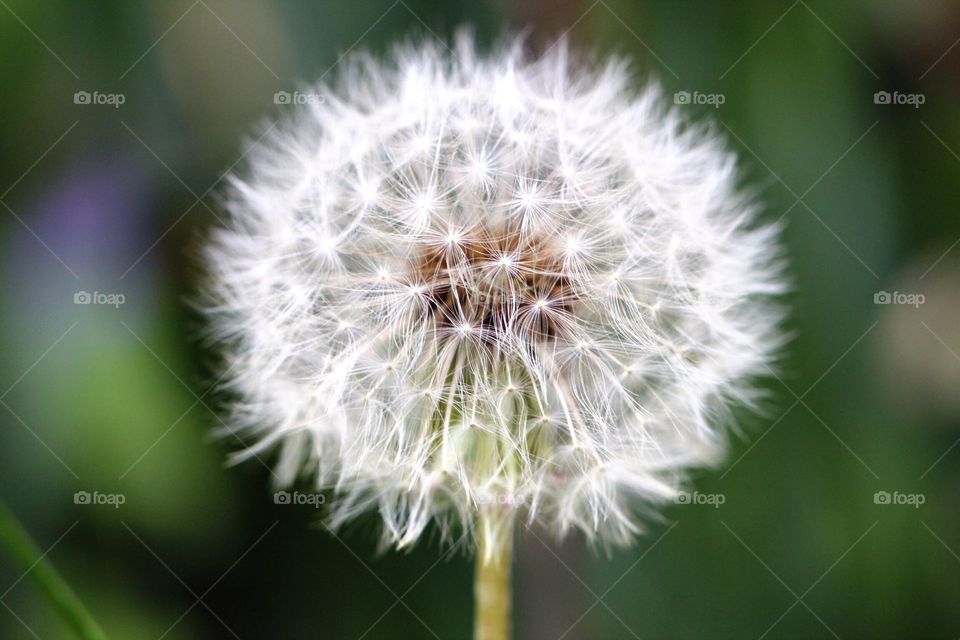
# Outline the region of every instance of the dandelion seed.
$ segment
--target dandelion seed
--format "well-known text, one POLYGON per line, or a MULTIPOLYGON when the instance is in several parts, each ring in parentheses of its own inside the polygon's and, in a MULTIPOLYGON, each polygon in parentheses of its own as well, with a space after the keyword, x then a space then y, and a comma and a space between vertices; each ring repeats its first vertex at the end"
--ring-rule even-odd
POLYGON ((382 517, 385 544, 401 547, 415 543, 432 521, 445 540, 475 531, 482 563, 503 555, 518 516, 564 535, 573 529, 602 544, 629 544, 643 528, 644 516, 675 496, 688 469, 718 463, 724 452, 732 404, 756 404, 755 376, 763 374, 781 342, 779 309, 771 297, 783 292, 777 228, 755 223, 756 202, 737 185, 733 157, 711 129, 687 124, 653 85, 636 92, 618 60, 594 71, 576 69, 564 44, 540 60, 527 62, 517 41, 484 58, 475 53, 470 38, 461 36, 453 56, 441 45, 422 44, 397 47, 390 62, 348 57, 338 86, 321 91, 340 98, 298 109, 255 150, 227 193, 228 226, 215 232, 206 252, 211 275, 207 307, 230 366, 226 384, 240 396, 229 423, 258 450, 279 443, 286 479, 308 477, 334 494, 328 504, 333 527, 373 509, 382 517))

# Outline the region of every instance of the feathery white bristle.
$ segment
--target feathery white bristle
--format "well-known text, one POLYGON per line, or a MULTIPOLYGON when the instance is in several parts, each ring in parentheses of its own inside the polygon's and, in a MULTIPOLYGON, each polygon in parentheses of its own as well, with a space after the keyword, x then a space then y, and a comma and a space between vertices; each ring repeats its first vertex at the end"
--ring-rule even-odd
POLYGON ((225 385, 239 396, 229 423, 241 437, 255 436, 254 451, 280 443, 283 482, 306 475, 335 493, 329 504, 334 525, 374 508, 383 516, 388 543, 413 544, 432 520, 443 534, 472 527, 477 510, 504 509, 562 533, 575 528, 602 542, 628 543, 641 528, 641 514, 674 495, 686 469, 715 463, 724 452, 728 406, 757 400, 752 378, 764 373, 781 341, 776 295, 783 292, 776 228, 754 223, 755 202, 737 186, 735 159, 709 129, 689 126, 663 99, 657 86, 632 91, 625 65, 615 61, 596 71, 574 69, 564 43, 536 62, 526 61, 519 40, 480 58, 468 36, 460 36, 453 51, 428 43, 397 47, 388 63, 357 55, 347 58, 337 86, 316 88, 327 100, 297 107, 252 153, 247 167, 232 178, 226 204, 231 223, 215 232, 205 254, 212 277, 205 304, 228 365, 225 385))

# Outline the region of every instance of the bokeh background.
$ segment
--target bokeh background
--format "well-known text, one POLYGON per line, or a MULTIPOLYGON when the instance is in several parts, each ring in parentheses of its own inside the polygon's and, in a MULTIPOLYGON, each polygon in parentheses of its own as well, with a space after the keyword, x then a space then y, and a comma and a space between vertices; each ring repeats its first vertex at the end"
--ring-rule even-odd
MULTIPOLYGON (((711 119, 742 155, 745 178, 764 193, 769 220, 784 218, 794 286, 790 329, 795 335, 762 417, 746 417, 726 466, 698 474, 690 502, 672 506, 632 551, 593 554, 578 538, 559 544, 537 531, 525 533, 517 562, 516 635, 537 640, 616 638, 960 638, 960 221, 960 5, 951 0, 744 1, 672 0, 435 1, 431 0, 156 0, 0 0, 0 492, 115 639, 276 638, 468 638, 471 630, 471 562, 427 543, 411 553, 378 555, 371 521, 332 536, 313 507, 275 504, 268 467, 255 461, 227 469, 225 459, 240 444, 211 437, 219 398, 210 388, 209 358, 194 339, 200 322, 183 302, 199 276, 190 251, 215 219, 220 179, 256 141, 254 133, 290 107, 275 104, 275 92, 293 92, 315 78, 335 76, 342 53, 360 49, 381 52, 401 36, 448 38, 459 24, 472 24, 484 43, 510 28, 527 30, 534 53, 562 33, 579 43, 634 59, 638 83, 656 77, 697 119, 711 119), (123 505, 83 504, 76 492, 122 497, 123 505), (101 304, 75 304, 77 292, 98 293, 101 304)), ((15 566, 0 552, 0 638, 69 638, 15 566)))

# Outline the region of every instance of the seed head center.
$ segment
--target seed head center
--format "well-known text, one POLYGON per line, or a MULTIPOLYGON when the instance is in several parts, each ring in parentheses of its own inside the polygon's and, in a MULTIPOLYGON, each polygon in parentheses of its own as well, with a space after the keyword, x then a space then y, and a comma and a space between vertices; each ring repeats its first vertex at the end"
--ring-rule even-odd
POLYGON ((443 243, 423 244, 412 263, 411 283, 425 293, 426 302, 422 319, 442 330, 452 330, 463 336, 463 327, 471 327, 471 334, 480 336, 485 343, 502 345, 517 341, 540 342, 556 338, 569 324, 578 296, 565 267, 562 246, 550 239, 534 236, 512 229, 490 229, 482 227, 449 234, 443 243))

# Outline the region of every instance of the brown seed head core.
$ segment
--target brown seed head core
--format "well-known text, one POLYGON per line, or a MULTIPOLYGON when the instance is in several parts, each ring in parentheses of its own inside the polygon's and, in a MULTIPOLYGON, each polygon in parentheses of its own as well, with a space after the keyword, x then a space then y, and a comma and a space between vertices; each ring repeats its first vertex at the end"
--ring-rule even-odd
POLYGON ((564 259, 554 240, 525 234, 519 230, 479 227, 449 236, 444 241, 425 246, 413 262, 412 281, 424 289, 426 300, 424 314, 440 330, 468 331, 477 335, 486 343, 501 344, 519 339, 534 342, 548 341, 561 334, 569 324, 575 301, 579 298, 564 268, 564 259))

